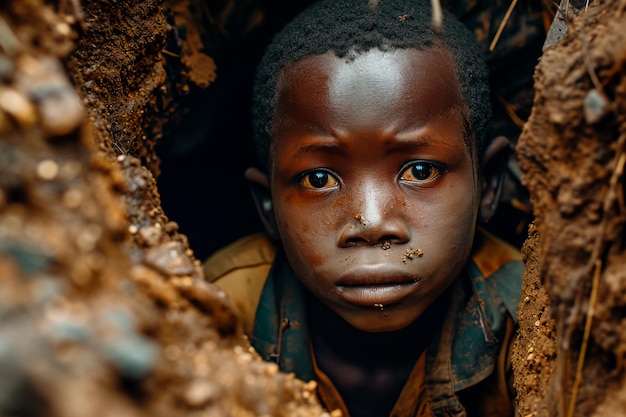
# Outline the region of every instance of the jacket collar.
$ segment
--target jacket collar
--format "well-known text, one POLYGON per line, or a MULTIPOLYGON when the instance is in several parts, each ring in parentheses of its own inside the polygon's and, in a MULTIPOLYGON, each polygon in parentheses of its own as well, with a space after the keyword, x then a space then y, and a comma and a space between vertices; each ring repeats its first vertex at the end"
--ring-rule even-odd
MULTIPOLYGON (((522 261, 507 262, 487 279, 482 274, 474 261, 470 260, 461 275, 453 283, 450 307, 442 326, 427 351, 426 382, 429 392, 429 402, 432 410, 445 409, 447 415, 463 414, 461 406, 455 393, 483 380, 493 372, 501 341, 505 337, 507 315, 515 319, 521 286, 523 267, 522 261)), ((305 291, 289 265, 282 250, 279 250, 263 290, 256 316, 251 342, 265 360, 277 363, 282 371, 295 373, 298 378, 307 381, 315 378, 309 345, 306 318, 305 291)))

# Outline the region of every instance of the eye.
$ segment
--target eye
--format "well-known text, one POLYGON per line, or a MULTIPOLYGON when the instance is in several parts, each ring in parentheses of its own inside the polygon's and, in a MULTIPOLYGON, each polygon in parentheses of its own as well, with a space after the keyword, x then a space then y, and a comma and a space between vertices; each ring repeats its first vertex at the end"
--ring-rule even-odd
POLYGON ((440 164, 428 161, 415 161, 406 166, 401 175, 401 180, 412 182, 424 183, 428 183, 438 178, 445 173, 445 168, 440 164))
POLYGON ((326 189, 331 188, 337 186, 339 182, 336 177, 332 174, 325 170, 313 170, 315 171, 310 171, 302 175, 298 181, 300 186, 307 189, 315 190, 326 189))

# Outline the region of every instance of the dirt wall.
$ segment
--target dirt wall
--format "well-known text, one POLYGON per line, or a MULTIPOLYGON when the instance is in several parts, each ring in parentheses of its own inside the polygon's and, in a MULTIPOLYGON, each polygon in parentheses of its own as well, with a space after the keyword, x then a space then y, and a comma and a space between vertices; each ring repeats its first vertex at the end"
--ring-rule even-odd
POLYGON ((535 99, 531 117, 525 126, 517 148, 524 184, 528 188, 534 210, 535 222, 525 248, 527 264, 523 299, 520 309, 520 336, 515 347, 514 367, 522 415, 543 416, 559 416, 626 415, 624 359, 626 350, 626 244, 624 190, 624 166, 626 145, 626 34, 624 28, 626 1, 613 0, 600 3, 595 2, 567 24, 567 37, 545 51, 535 73, 535 99))
MULTIPOLYGON (((277 366, 260 361, 244 337, 223 293, 203 280, 201 269, 186 240, 162 211, 154 176, 158 170, 153 145, 169 122, 174 94, 183 94, 188 83, 208 82, 202 73, 190 75, 195 63, 184 62, 178 78, 167 78, 167 63, 161 54, 171 30, 161 1, 70 1, 16 0, 3 2, 0 17, 0 365, 0 415, 99 416, 234 415, 320 416, 322 411, 313 394, 315 386, 278 372, 277 366)), ((179 40, 179 57, 186 54, 183 40, 179 40)))

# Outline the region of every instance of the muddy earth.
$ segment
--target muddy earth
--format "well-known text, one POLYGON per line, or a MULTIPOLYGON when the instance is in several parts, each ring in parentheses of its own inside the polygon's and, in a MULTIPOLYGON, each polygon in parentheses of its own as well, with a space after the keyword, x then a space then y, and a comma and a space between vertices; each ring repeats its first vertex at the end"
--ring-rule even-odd
MULTIPOLYGON (((227 168, 242 172, 253 161, 240 142, 223 138, 246 136, 245 126, 224 115, 247 111, 248 103, 233 92, 249 90, 249 75, 264 40, 307 2, 174 0, 5 0, 0 7, 0 416, 170 416, 328 416, 315 398, 315 384, 303 382, 260 360, 249 344, 223 292, 204 281, 200 262, 215 248, 258 227, 246 194, 241 177, 225 175, 227 168), (176 190, 188 191, 207 188, 204 200, 186 201, 176 190), (174 215, 182 206, 201 227, 185 226, 185 215, 174 215), (200 164, 211 170, 190 170, 191 179, 172 174, 200 164), (243 153, 226 165, 215 162, 235 150, 243 153), (211 145, 201 144, 195 131, 218 138, 211 145), (217 194, 232 212, 214 208, 217 194), (225 119, 220 128, 201 128, 209 113, 210 127, 225 119)), ((490 227, 521 247, 527 267, 519 316, 520 329, 512 357, 519 416, 626 416, 626 391, 623 364, 626 347, 626 253, 624 167, 626 156, 626 0, 610 0, 567 16, 567 37, 546 49, 534 73, 534 96, 527 88, 541 51, 535 46, 518 62, 503 59, 525 39, 543 39, 556 7, 538 2, 520 2, 502 39, 489 56, 493 73, 511 74, 522 67, 530 75, 494 83, 496 111, 505 122, 495 129, 515 142, 519 167, 513 163, 503 208, 490 227), (516 192, 520 172, 528 194, 516 192)), ((471 28, 487 50, 510 4, 497 2, 471 28)), ((463 1, 446 1, 460 15, 468 14, 463 1)))
POLYGON ((199 262, 175 222, 169 220, 162 210, 155 179, 159 169, 154 147, 175 108, 176 98, 191 89, 190 84, 206 87, 214 78, 209 59, 194 41, 193 22, 175 6, 165 15, 161 1, 104 2, 17 0, 3 3, 0 18, 0 218, 0 415, 7 416, 149 416, 193 415, 214 416, 319 416, 323 414, 314 394, 315 386, 278 372, 277 365, 263 363, 250 347, 222 292, 204 281, 199 262), (186 41, 172 40, 170 52, 181 57, 176 77, 167 78, 167 59, 160 53, 178 23, 187 27, 186 41))
POLYGON ((524 182, 530 193, 535 220, 524 249, 527 268, 519 314, 520 326, 513 363, 522 416, 626 416, 626 382, 623 368, 626 350, 626 216, 624 170, 626 152, 626 1, 615 0, 592 5, 567 24, 567 37, 556 45, 546 49, 536 69, 534 107, 517 145, 518 156, 524 182))

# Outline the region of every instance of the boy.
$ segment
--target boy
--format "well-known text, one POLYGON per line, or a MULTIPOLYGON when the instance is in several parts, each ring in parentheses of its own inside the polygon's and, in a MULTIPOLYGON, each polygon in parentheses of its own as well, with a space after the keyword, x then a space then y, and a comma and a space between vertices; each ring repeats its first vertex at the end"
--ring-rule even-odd
POLYGON ((486 71, 479 51, 462 25, 446 14, 441 32, 432 33, 430 4, 413 0, 324 0, 310 7, 277 35, 258 69, 254 94, 256 141, 262 166, 245 172, 270 239, 260 235, 248 237, 213 255, 205 264, 206 276, 227 291, 240 313, 252 343, 265 360, 277 362, 282 370, 318 383, 319 398, 329 410, 340 409, 344 416, 497 416, 514 414, 506 364, 521 285, 522 266, 517 250, 484 233, 475 233, 477 223, 488 219, 496 208, 508 146, 504 137, 486 141, 490 114, 486 71))

